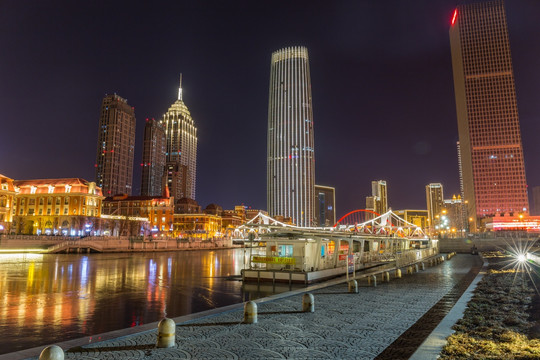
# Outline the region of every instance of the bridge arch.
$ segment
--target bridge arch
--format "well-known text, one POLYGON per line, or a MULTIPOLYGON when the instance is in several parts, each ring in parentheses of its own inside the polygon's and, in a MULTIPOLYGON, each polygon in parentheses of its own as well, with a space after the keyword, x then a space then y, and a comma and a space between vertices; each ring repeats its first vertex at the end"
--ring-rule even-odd
POLYGON ((349 212, 341 217, 336 223, 333 227, 337 227, 339 225, 354 225, 365 222, 368 218, 367 219, 368 214, 373 214, 370 218, 374 218, 382 215, 372 210, 364 209, 358 209, 349 212))

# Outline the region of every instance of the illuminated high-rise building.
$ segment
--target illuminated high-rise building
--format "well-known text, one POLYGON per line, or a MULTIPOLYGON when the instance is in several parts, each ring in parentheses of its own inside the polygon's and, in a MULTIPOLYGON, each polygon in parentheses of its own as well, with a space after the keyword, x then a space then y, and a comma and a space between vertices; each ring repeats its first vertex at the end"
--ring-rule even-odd
POLYGON ((315 224, 320 227, 328 227, 332 226, 336 223, 335 194, 335 188, 326 186, 319 185, 315 185, 315 212, 314 216, 315 220, 315 224))
POLYGON ((505 11, 503 1, 492 1, 459 5, 453 14, 450 30, 450 37, 454 78, 464 196, 468 206, 468 212, 473 219, 471 226, 472 231, 477 230, 477 221, 483 217, 504 214, 528 213, 529 209, 522 145, 513 71, 505 11))
POLYGON ((162 123, 154 119, 146 119, 143 142, 143 154, 141 166, 142 171, 141 192, 141 196, 161 196, 163 193, 162 185, 165 165, 166 141, 165 130, 162 123))
POLYGON ((293 223, 299 226, 311 226, 314 221, 315 201, 315 165, 312 100, 308 52, 306 47, 290 47, 273 52, 271 60, 271 65, 269 95, 267 157, 267 203, 270 216, 279 216, 290 217, 293 223))
MULTIPOLYGON (((366 198, 366 210, 370 210, 378 214, 385 214, 388 210, 387 184, 385 180, 379 180, 377 181, 372 181, 372 195, 367 197, 366 198)), ((366 216, 371 217, 371 214, 366 216)))
POLYGON ((178 94, 178 98, 171 106, 163 117, 162 123, 164 124, 166 136, 165 169, 165 182, 168 187, 170 195, 177 201, 183 198, 195 199, 196 181, 197 145, 197 129, 189 111, 182 98, 182 78, 180 75, 180 85, 178 94))
POLYGON ((132 191, 132 179, 133 171, 136 121, 133 107, 128 104, 127 100, 115 94, 113 95, 106 95, 102 102, 99 124, 98 140, 95 169, 97 187, 102 188, 103 195, 110 196, 117 194, 126 194, 131 195, 132 191))
POLYGON ((427 185, 426 186, 426 194, 427 210, 428 218, 427 216, 428 226, 432 232, 436 230, 435 226, 438 226, 440 221, 440 215, 442 211, 444 202, 443 185, 439 183, 432 183, 427 185))

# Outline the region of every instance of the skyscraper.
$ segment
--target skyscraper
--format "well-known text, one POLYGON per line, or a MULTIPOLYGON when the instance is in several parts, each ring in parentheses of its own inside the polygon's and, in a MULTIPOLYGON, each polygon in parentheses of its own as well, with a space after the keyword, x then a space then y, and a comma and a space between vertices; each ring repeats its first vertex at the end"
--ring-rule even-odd
POLYGON ((131 195, 132 191, 132 182, 134 155, 136 121, 133 107, 129 106, 127 100, 115 94, 113 95, 106 95, 102 102, 99 124, 98 140, 95 169, 96 179, 97 186, 102 188, 103 195, 110 196, 117 194, 126 194, 131 195))
POLYGON ((491 1, 487 2, 459 5, 454 13, 449 31, 451 46, 458 125, 463 177, 464 200, 468 202, 468 212, 473 219, 471 226, 472 231, 477 230, 477 221, 483 217, 508 214, 528 213, 529 209, 523 154, 512 64, 506 18, 503 1, 491 1))
POLYGON ((143 143, 143 156, 141 165, 142 169, 141 196, 160 196, 164 193, 162 187, 165 165, 166 141, 165 130, 161 122, 154 119, 146 119, 143 143))
POLYGON ((327 227, 332 226, 336 223, 335 194, 335 188, 326 186, 319 185, 315 185, 315 204, 316 210, 314 214, 315 224, 320 227, 327 227))
POLYGON ((189 111, 182 98, 182 76, 180 76, 180 83, 178 95, 178 99, 174 102, 163 117, 163 123, 165 127, 166 139, 166 150, 165 155, 166 167, 165 172, 166 180, 166 184, 169 188, 170 196, 174 196, 176 201, 184 197, 195 200, 196 176, 197 148, 197 129, 189 111))
POLYGON ((366 210, 370 210, 375 212, 379 214, 385 214, 388 210, 388 205, 387 186, 386 181, 382 180, 377 181, 372 181, 372 196, 366 197, 366 210))
POLYGON ((290 47, 273 52, 271 60, 271 65, 269 95, 267 157, 267 199, 268 211, 271 216, 279 215, 291 218, 293 223, 299 226, 311 226, 314 218, 315 204, 315 166, 313 120, 311 85, 308 52, 306 47, 290 47))
POLYGON ((428 224, 431 231, 435 231, 435 226, 439 225, 440 220, 438 217, 440 216, 443 206, 444 195, 443 194, 443 188, 442 184, 438 183, 431 183, 426 186, 426 197, 428 217, 428 224))

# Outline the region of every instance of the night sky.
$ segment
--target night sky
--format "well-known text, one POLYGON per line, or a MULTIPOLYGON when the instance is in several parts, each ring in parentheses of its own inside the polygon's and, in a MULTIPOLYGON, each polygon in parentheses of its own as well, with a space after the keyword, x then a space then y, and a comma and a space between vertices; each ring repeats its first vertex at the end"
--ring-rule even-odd
MULTIPOLYGON (((256 208, 266 209, 266 140, 270 59, 272 51, 288 46, 301 45, 309 49, 312 84, 315 134, 316 183, 336 187, 337 215, 365 206, 365 197, 371 194, 370 180, 387 179, 390 206, 395 209, 412 208, 425 209, 425 185, 431 182, 443 182, 447 199, 459 189, 456 143, 458 138, 448 29, 456 0, 394 1, 189 1, 154 2, 146 4, 99 1, 4 1, 0 2, 0 173, 15 179, 78 177, 93 181, 100 103, 106 93, 117 93, 134 106, 137 119, 134 194, 139 195, 142 140, 145 117, 160 118, 176 99, 179 74, 183 72, 183 96, 198 129, 197 201, 204 207, 213 202, 228 208, 240 203, 256 208)), ((506 4, 529 188, 540 184, 540 140, 540 4, 539 0, 510 0, 506 4)))

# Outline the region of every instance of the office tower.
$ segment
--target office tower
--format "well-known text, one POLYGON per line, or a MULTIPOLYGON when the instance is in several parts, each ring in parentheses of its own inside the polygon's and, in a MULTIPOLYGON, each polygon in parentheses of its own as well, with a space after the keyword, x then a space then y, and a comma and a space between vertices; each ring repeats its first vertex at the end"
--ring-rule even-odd
POLYGON ((315 185, 315 202, 316 206, 315 213, 315 224, 320 227, 327 227, 332 226, 336 223, 335 196, 335 188, 326 186, 319 185, 315 185))
POLYGON ((442 184, 438 183, 432 183, 426 186, 426 196, 428 216, 428 223, 430 231, 434 231, 436 226, 438 226, 440 221, 440 215, 442 211, 443 205, 443 188, 442 184))
POLYGON ((126 194, 131 195, 132 191, 132 182, 134 155, 136 121, 133 107, 129 106, 126 100, 116 94, 112 95, 106 95, 102 102, 99 126, 96 162, 96 180, 97 186, 101 188, 104 196, 111 196, 117 194, 126 194))
POLYGON ((473 219, 470 230, 475 231, 478 226, 477 222, 483 217, 497 215, 527 213, 529 209, 521 138, 513 71, 504 5, 502 1, 487 2, 459 5, 453 15, 450 30, 450 37, 460 146, 465 200, 468 204, 468 212, 473 219))
POLYGON ((315 166, 313 120, 311 85, 308 52, 305 47, 288 47, 272 53, 269 94, 267 158, 267 203, 270 216, 279 216, 290 217, 296 226, 312 226, 315 208, 314 204, 315 166))
POLYGON ((379 214, 385 214, 388 210, 387 190, 387 186, 386 181, 382 180, 377 181, 372 181, 371 185, 372 187, 372 195, 367 197, 366 198, 366 210, 370 210, 375 212, 379 214))
POLYGON ((143 148, 143 156, 141 165, 142 169, 141 196, 161 196, 163 193, 162 185, 165 165, 166 141, 165 130, 161 122, 154 119, 146 119, 144 131, 143 148))
POLYGON ((170 195, 177 201, 184 197, 195 200, 196 176, 197 148, 197 129, 189 111, 182 98, 182 78, 180 75, 180 85, 178 94, 178 98, 171 106, 163 117, 162 123, 164 124, 166 136, 166 157, 165 182, 168 187, 170 195))

